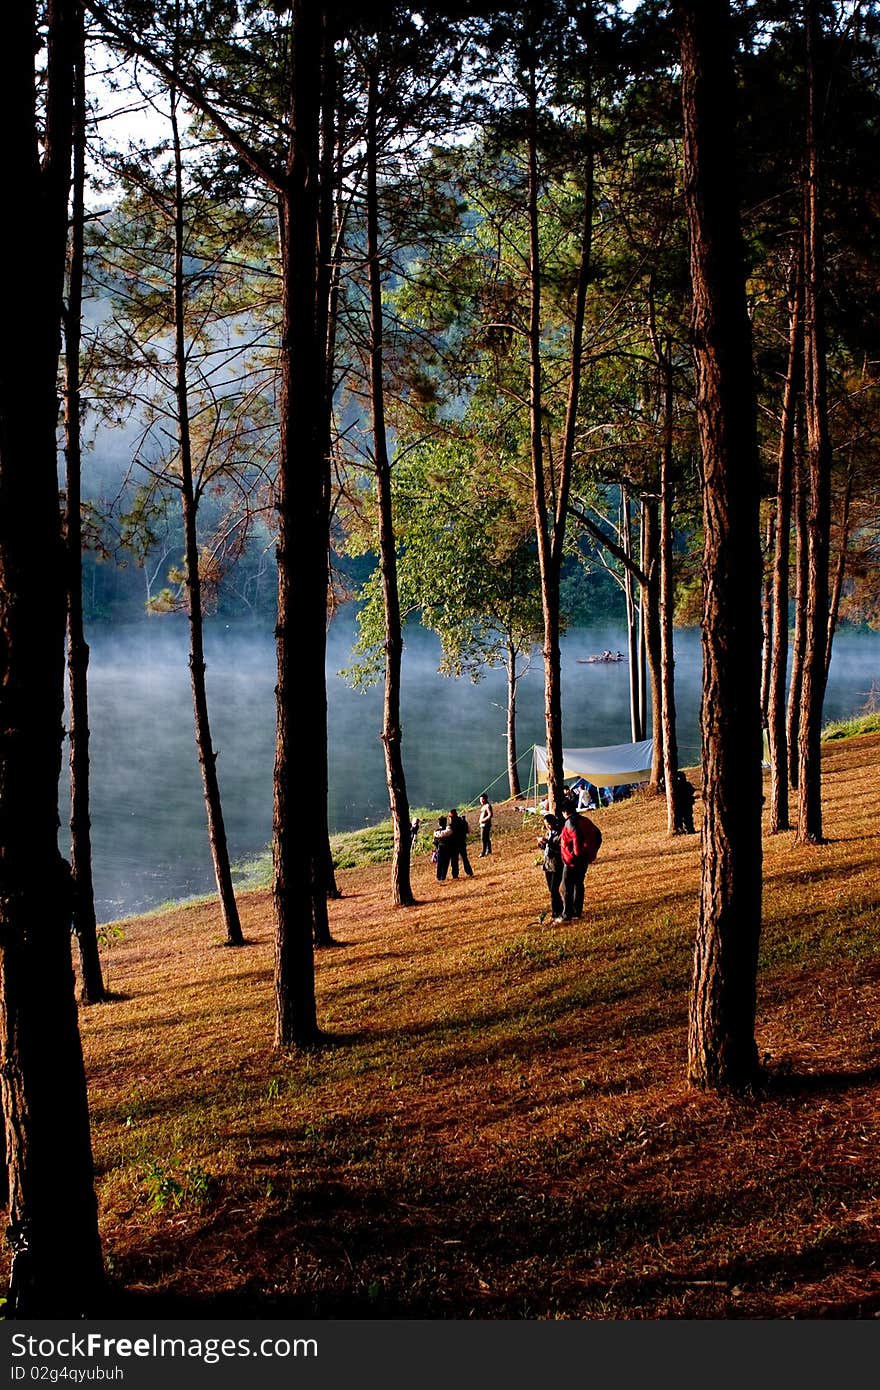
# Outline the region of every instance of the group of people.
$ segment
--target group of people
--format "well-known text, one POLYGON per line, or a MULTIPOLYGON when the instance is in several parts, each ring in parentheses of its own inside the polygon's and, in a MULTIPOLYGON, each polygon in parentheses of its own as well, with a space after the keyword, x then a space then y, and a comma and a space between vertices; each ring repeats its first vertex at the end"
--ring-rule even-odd
MULTIPOLYGON (((468 877, 474 877, 467 851, 467 840, 470 828, 467 820, 454 807, 448 814, 440 816, 433 834, 433 846, 432 859, 436 866, 437 881, 444 881, 450 872, 453 879, 457 879, 461 868, 468 877)), ((493 808, 486 794, 481 794, 479 802, 479 814, 478 823, 481 839, 481 858, 492 855, 492 824, 494 816, 493 808)))
MULTIPOLYGON (((543 853, 543 868, 549 892, 554 923, 579 919, 583 912, 586 871, 597 857, 602 841, 602 831, 583 811, 593 805, 591 794, 596 790, 582 779, 579 784, 564 790, 560 816, 550 813, 544 814, 544 832, 537 842, 543 853)), ((455 808, 440 816, 433 834, 433 860, 438 881, 444 881, 449 873, 456 880, 461 870, 469 877, 474 877, 467 851, 468 822, 455 808)), ((677 830, 693 833, 694 790, 682 771, 677 776, 677 830)), ((479 818, 482 858, 492 854, 491 834, 494 812, 486 794, 480 795, 479 818)), ((411 839, 414 845, 420 822, 414 820, 411 839)))

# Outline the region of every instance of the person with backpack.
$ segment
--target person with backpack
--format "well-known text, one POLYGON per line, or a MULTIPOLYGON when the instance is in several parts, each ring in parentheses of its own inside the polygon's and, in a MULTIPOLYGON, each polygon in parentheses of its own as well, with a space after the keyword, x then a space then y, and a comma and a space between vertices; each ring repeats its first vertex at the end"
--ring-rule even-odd
POLYGON ((458 814, 457 810, 453 808, 449 811, 448 826, 451 832, 450 844, 451 850, 451 875, 453 879, 457 879, 459 875, 459 859, 466 875, 470 878, 474 876, 468 856, 466 843, 469 832, 469 826, 466 819, 458 814))
POLYGON ((601 830, 586 816, 573 811, 567 816, 560 838, 560 847, 563 864, 562 890, 563 894, 563 911, 557 921, 565 922, 580 918, 583 911, 585 874, 589 866, 597 857, 602 839, 601 830))

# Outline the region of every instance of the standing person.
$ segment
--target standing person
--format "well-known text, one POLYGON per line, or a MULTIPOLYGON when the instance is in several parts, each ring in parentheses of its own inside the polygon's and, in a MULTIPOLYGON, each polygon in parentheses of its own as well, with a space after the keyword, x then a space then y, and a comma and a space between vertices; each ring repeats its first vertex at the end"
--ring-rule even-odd
MULTIPOLYGON (((453 832, 448 825, 446 816, 439 816, 436 828, 433 833, 434 854, 436 858, 436 876, 439 881, 445 881, 452 857, 453 839, 453 832)), ((454 876, 457 876, 457 858, 454 876)))
POLYGON ((676 799, 677 815, 675 827, 676 831, 691 834, 695 833, 693 815, 695 796, 695 789, 688 780, 683 771, 678 771, 676 779, 676 799))
POLYGON ((551 901, 551 913, 554 920, 561 918, 563 913, 563 898, 560 890, 563 876, 563 866, 560 841, 561 830, 558 818, 552 814, 548 814, 544 816, 545 833, 538 840, 538 846, 543 849, 543 869, 551 901))
POLYGON ((568 921, 582 917, 584 896, 584 880, 587 869, 597 856, 602 840, 601 830, 586 816, 572 811, 566 819, 560 838, 560 846, 563 865, 563 910, 557 921, 568 921))
POLYGON ((410 826, 410 847, 411 855, 414 850, 421 825, 421 821, 419 817, 413 817, 410 826))
POLYGON ((480 857, 485 857, 492 854, 491 832, 494 812, 486 794, 481 794, 480 798, 479 823, 481 838, 481 852, 480 857))
POLYGON ((457 878, 459 871, 459 857, 467 877, 473 877, 473 871, 468 858, 466 842, 469 831, 468 821, 459 815, 453 807, 449 814, 448 825, 451 832, 451 869, 453 878, 457 878))

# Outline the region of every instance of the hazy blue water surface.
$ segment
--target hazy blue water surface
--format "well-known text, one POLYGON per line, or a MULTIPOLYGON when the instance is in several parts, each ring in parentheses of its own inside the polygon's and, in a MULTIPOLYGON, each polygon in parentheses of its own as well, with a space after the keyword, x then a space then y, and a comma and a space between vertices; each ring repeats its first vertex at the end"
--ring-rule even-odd
MULTIPOLYGON (((200 777, 195 749, 185 626, 158 618, 131 629, 92 630, 90 680, 93 848, 99 919, 105 920, 213 888, 200 777)), ((438 676, 439 645, 431 635, 414 627, 408 631, 404 659, 404 755, 412 805, 450 805, 467 802, 494 783, 493 794, 505 795, 506 686, 503 671, 491 671, 478 683, 438 676)), ((271 835, 275 664, 274 642, 269 632, 209 625, 206 642, 208 691, 225 818, 233 860, 244 860, 265 847, 271 835)), ((335 674, 349 663, 355 627, 352 614, 342 613, 329 633, 330 811, 332 829, 352 829, 388 815, 380 732, 382 695, 379 686, 363 693, 351 689, 335 674)), ((573 630, 563 641, 564 738, 575 747, 630 740, 627 665, 582 665, 577 658, 625 645, 618 629, 573 630)), ((873 678, 880 677, 880 635, 842 633, 835 639, 825 718, 848 716, 864 704, 873 678)), ((697 762, 700 667, 700 633, 691 629, 676 634, 676 696, 682 760, 697 762)), ((519 688, 519 751, 544 740, 542 664, 538 654, 519 688)), ((309 787, 302 785, 302 815, 309 815, 309 787)))

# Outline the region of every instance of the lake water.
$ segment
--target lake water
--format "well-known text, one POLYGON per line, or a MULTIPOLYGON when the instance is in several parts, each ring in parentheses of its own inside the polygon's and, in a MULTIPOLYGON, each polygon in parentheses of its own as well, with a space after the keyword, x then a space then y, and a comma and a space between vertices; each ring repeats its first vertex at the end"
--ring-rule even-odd
MULTIPOLYGON (((152 619, 129 629, 92 629, 90 679, 93 853, 99 921, 145 910, 163 901, 213 891, 213 877, 206 837, 204 805, 194 741, 185 626, 173 619, 152 619)), ((479 682, 438 676, 439 646, 432 634, 410 627, 404 655, 403 729, 405 766, 412 805, 446 806, 471 802, 485 789, 498 798, 506 795, 506 686, 503 671, 491 671, 479 682)), ((262 850, 271 838, 275 655, 272 633, 209 623, 206 639, 208 691, 225 818, 233 861, 243 861, 262 850)), ((354 616, 343 611, 330 627, 328 649, 330 744, 330 816, 332 829, 354 829, 388 814, 381 743, 381 688, 353 691, 335 674, 350 663, 354 616)), ((578 659, 607 648, 625 649, 621 630, 572 630, 563 640, 564 739, 571 747, 623 743, 630 739, 627 665, 579 665, 578 659)), ((864 705, 873 679, 880 676, 880 634, 842 633, 836 638, 824 715, 829 719, 851 715, 864 705)), ((686 629, 676 634, 676 691, 681 758, 686 764, 699 761, 700 632, 686 629)), ((538 653, 519 687, 519 751, 544 742, 542 664, 538 653)), ((310 813, 309 787, 301 788, 303 817, 310 813)), ((527 759, 520 766, 527 781, 527 759)))

